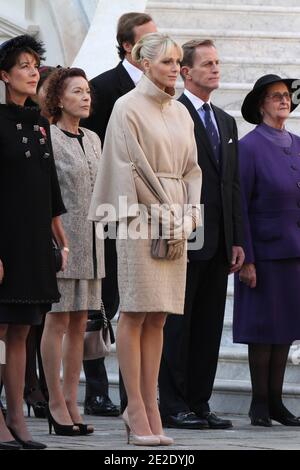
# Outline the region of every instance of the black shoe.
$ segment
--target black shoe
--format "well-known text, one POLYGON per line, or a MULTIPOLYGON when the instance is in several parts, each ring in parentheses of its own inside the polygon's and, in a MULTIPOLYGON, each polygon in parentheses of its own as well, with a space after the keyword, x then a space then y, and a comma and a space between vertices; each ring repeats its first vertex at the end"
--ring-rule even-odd
POLYGON ((300 426, 300 418, 295 416, 286 408, 282 402, 283 401, 275 403, 271 403, 270 406, 270 415, 271 419, 280 423, 286 426, 300 426))
POLYGON ((40 442, 30 440, 26 441, 22 440, 16 433, 16 432, 9 427, 8 428, 9 430, 17 442, 17 443, 21 444, 21 445, 23 449, 38 450, 42 450, 48 447, 44 444, 40 442))
POLYGON ((300 426, 300 417, 293 416, 279 416, 271 414, 271 420, 277 421, 283 425, 288 426, 300 426))
POLYGON ((94 429, 92 425, 80 423, 74 423, 74 426, 78 427, 80 435, 88 435, 94 433, 94 429))
POLYGON ((257 417, 251 417, 250 415, 251 425, 255 426, 270 427, 272 426, 272 422, 271 422, 270 418, 266 417, 261 417, 255 416, 257 417))
POLYGON ((47 412, 47 416, 49 428, 49 433, 51 436, 52 432, 52 426, 54 429, 54 431, 56 435, 65 436, 76 436, 80 435, 80 431, 78 427, 75 426, 77 425, 63 425, 58 423, 53 417, 50 410, 50 408, 48 405, 47 412))
POLYGON ((113 403, 107 395, 102 396, 97 396, 86 398, 84 405, 84 414, 88 415, 105 416, 114 416, 116 417, 120 415, 120 411, 118 407, 113 403))
POLYGON ((18 450, 22 449, 22 446, 15 440, 11 440, 13 441, 8 441, 6 442, 0 441, 0 450, 18 450))
POLYGON ((192 429, 208 429, 208 423, 206 419, 202 419, 198 417, 195 413, 191 412, 180 412, 173 415, 169 415, 162 417, 162 422, 163 426, 169 428, 192 429))
POLYGON ((267 402, 265 401, 262 402, 252 401, 248 415, 249 415, 251 421, 251 425, 255 426, 270 427, 272 426, 272 422, 270 418, 269 410, 269 406, 267 402))
POLYGON ((35 392, 39 392, 37 393, 42 396, 42 392, 41 391, 34 388, 30 388, 32 389, 26 390, 24 392, 24 399, 27 405, 28 417, 30 417, 30 411, 32 407, 34 414, 35 418, 47 418, 47 408, 48 404, 46 400, 36 400, 35 396, 35 392))
POLYGON ((232 428, 233 426, 231 421, 227 419, 223 419, 218 417, 216 414, 209 411, 205 412, 198 412, 200 413, 195 412, 198 417, 207 421, 208 423, 209 428, 214 429, 225 429, 232 428))

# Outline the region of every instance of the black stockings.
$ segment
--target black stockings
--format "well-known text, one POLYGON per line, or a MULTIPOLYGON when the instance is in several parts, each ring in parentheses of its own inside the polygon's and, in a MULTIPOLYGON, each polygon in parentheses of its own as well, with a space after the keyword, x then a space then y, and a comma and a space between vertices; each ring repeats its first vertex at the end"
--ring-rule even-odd
POLYGON ((249 358, 249 363, 252 386, 252 400, 250 410, 251 417, 263 417, 267 418, 271 415, 282 416, 293 416, 284 406, 282 400, 282 393, 284 377, 286 366, 290 345, 249 344, 248 352, 249 358))

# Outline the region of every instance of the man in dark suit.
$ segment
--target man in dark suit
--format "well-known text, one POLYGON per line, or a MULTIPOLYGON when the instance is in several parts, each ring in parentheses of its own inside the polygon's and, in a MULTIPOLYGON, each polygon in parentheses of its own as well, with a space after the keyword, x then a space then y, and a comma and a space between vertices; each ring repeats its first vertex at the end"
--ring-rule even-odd
MULTIPOLYGON (((83 122, 84 126, 97 133, 101 140, 103 147, 107 125, 115 103, 119 98, 133 89, 141 78, 143 73, 139 66, 132 60, 131 52, 135 44, 143 35, 158 31, 152 19, 148 14, 131 12, 121 16, 118 23, 117 32, 118 51, 121 61, 116 67, 101 74, 91 81, 93 92, 93 114, 83 122)), ((84 361, 84 369, 86 377, 86 394, 84 408, 86 414, 91 414, 109 416, 116 416, 120 413, 118 407, 111 402, 108 393, 108 380, 103 358, 90 361, 84 361)), ((117 260, 115 244, 114 240, 107 238, 105 242, 105 258, 106 276, 102 284, 102 297, 108 318, 112 319, 116 314, 119 303, 119 298, 117 282, 117 260)), ((125 403, 120 407, 124 408, 125 403)), ((126 401, 125 396, 122 401, 126 401)))
POLYGON ((186 106, 195 124, 195 135, 198 151, 198 161, 203 173, 203 181, 201 202, 204 206, 204 247, 196 251, 189 251, 185 308, 185 315, 181 317, 169 315, 164 329, 165 339, 159 380, 160 396, 160 407, 163 423, 168 427, 199 429, 205 428, 224 429, 232 426, 231 421, 220 418, 210 411, 209 402, 212 392, 216 371, 223 325, 228 278, 228 274, 238 271, 243 264, 244 254, 242 247, 242 225, 237 144, 237 130, 235 120, 222 110, 210 103, 210 95, 219 85, 220 75, 218 53, 212 41, 190 41, 183 46, 184 52, 181 72, 185 85, 185 91, 178 100, 186 106))

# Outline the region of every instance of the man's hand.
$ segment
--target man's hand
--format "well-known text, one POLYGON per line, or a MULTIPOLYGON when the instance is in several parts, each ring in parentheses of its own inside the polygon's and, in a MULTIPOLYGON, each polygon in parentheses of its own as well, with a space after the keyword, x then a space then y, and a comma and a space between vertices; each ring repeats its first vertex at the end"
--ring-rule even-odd
POLYGON ((257 281, 256 274, 256 269, 254 264, 250 263, 248 264, 244 264, 240 271, 239 276, 240 281, 244 283, 249 287, 251 288, 255 288, 256 286, 257 281))
POLYGON ((234 273, 239 271, 241 268, 244 262, 245 258, 245 256, 243 248, 238 246, 233 246, 232 249, 232 259, 231 264, 230 273, 234 273))
POLYGON ((0 259, 0 284, 2 284, 4 277, 4 269, 2 261, 0 259))

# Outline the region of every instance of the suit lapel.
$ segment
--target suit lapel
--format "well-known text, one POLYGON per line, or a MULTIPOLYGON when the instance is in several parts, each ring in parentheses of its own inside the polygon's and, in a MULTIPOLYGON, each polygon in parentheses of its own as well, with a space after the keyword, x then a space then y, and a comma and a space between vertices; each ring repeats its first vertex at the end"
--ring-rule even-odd
POLYGON ((195 128, 195 133, 196 139, 202 142, 210 158, 212 163, 217 171, 219 171, 217 163, 215 158, 211 144, 207 135, 207 133, 202 121, 197 111, 194 106, 184 93, 182 94, 178 100, 179 101, 186 106, 194 122, 195 128))
POLYGON ((122 64, 122 62, 120 62, 116 68, 116 70, 118 74, 120 95, 122 96, 130 91, 135 88, 135 85, 133 81, 128 73, 122 64))
POLYGON ((224 175, 227 163, 227 152, 228 148, 227 137, 226 126, 223 114, 220 112, 219 108, 218 108, 213 105, 212 104, 212 109, 213 109, 218 126, 220 137, 221 146, 222 158, 222 174, 224 175))

